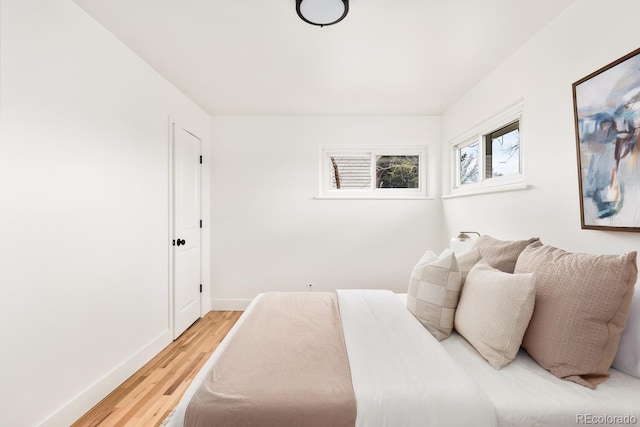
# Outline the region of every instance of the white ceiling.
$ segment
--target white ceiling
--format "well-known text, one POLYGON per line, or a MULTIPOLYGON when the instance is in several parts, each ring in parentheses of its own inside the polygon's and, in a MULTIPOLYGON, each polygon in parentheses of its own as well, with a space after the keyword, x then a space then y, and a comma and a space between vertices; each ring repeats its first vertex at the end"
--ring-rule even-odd
POLYGON ((575 0, 351 0, 349 15, 337 25, 321 28, 304 23, 295 13, 295 0, 73 0, 184 93, 212 115, 230 115, 361 114, 366 115, 423 115, 440 114, 489 72, 575 0))

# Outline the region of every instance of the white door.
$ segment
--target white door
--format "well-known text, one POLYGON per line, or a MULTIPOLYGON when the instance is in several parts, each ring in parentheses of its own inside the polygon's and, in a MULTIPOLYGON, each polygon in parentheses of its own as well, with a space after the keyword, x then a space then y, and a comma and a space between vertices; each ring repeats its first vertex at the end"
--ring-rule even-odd
POLYGON ((173 258, 173 294, 174 340, 200 317, 201 277, 201 240, 200 177, 200 140, 195 136, 178 125, 173 123, 173 234, 172 238, 173 258))

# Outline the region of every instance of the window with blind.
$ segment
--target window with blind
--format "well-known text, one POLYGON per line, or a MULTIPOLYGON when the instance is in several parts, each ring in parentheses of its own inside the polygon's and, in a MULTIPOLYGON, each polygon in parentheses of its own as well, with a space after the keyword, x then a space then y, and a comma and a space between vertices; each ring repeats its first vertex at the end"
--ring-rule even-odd
POLYGON ((426 147, 380 148, 352 147, 323 147, 321 155, 321 174, 320 197, 331 198, 415 198, 426 197, 426 147))

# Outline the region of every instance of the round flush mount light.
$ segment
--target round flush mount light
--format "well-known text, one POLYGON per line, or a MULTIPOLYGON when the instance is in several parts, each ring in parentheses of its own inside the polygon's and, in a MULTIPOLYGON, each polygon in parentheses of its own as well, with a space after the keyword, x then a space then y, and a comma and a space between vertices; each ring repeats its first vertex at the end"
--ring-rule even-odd
POLYGON ((296 9, 297 13, 302 20, 310 24, 322 27, 335 24, 345 18, 349 9, 349 0, 296 0, 296 9))

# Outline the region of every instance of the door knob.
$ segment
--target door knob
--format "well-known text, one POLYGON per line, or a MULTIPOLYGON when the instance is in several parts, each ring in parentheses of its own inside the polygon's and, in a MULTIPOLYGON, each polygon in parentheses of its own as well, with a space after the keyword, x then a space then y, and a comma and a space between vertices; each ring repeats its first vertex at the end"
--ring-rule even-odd
POLYGON ((184 239, 180 240, 182 239, 177 239, 177 246, 184 245, 186 244, 184 243, 186 243, 184 239))

